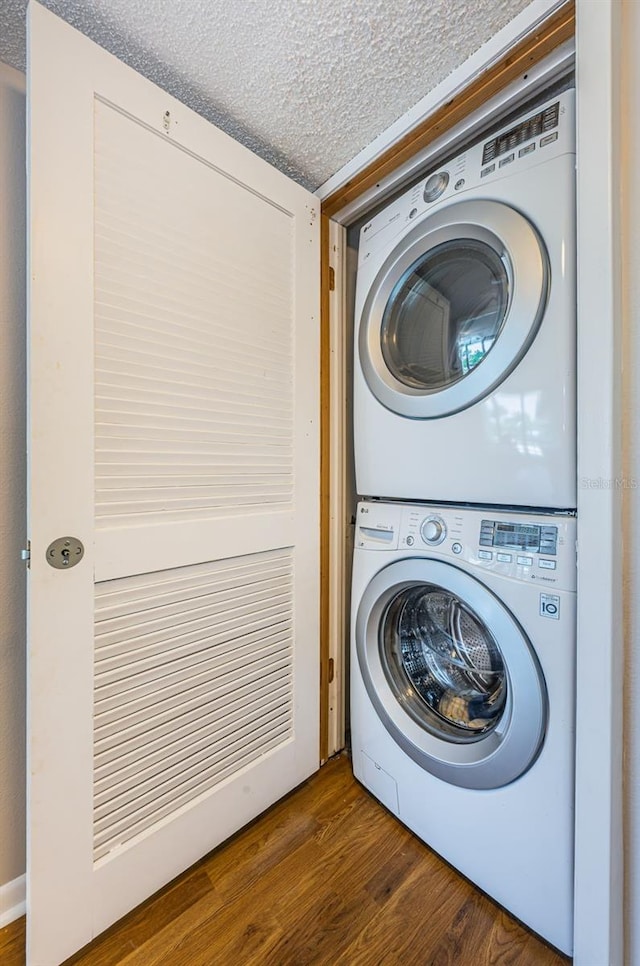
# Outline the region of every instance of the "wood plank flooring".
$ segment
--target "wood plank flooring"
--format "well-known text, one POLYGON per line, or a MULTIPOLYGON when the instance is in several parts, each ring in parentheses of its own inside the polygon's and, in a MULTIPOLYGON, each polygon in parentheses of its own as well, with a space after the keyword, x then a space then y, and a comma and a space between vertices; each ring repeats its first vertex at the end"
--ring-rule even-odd
MULTIPOLYGON (((383 809, 353 778, 348 758, 340 755, 294 792, 68 961, 67 966, 306 966, 314 963, 341 966, 559 966, 570 962, 519 924, 448 866, 383 809)), ((0 931, 0 963, 4 966, 21 966, 24 962, 24 919, 0 931)))

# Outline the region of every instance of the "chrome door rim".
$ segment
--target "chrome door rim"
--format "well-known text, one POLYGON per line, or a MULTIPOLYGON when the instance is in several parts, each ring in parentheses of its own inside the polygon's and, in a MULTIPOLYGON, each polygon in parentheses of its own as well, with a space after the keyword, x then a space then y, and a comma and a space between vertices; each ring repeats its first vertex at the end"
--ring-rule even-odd
POLYGON ((507 608, 485 585, 469 574, 450 564, 426 558, 410 558, 390 564, 376 575, 368 585, 358 607, 355 630, 358 664, 368 696, 387 731, 404 751, 424 769, 451 784, 476 789, 498 788, 508 784, 527 771, 539 753, 543 742, 547 719, 547 698, 542 672, 532 647, 519 623, 507 608), (424 583, 433 584, 459 597, 487 626, 499 647, 507 673, 508 689, 506 705, 501 719, 488 734, 462 742, 442 738, 420 726, 406 710, 389 684, 380 653, 380 630, 389 603, 401 590, 424 583))
POLYGON ((360 317, 358 342, 361 367, 370 390, 386 408, 409 418, 438 418, 464 410, 486 396, 510 374, 531 345, 544 314, 550 281, 549 259, 542 240, 533 226, 521 213, 501 202, 478 200, 457 202, 424 218, 399 242, 378 271, 368 295, 360 317), (387 368, 381 345, 381 333, 385 307, 396 285, 406 272, 424 255, 444 243, 464 239, 485 243, 503 260, 509 283, 509 298, 503 324, 494 345, 480 364, 455 384, 440 390, 423 390, 410 387, 396 378, 387 368))

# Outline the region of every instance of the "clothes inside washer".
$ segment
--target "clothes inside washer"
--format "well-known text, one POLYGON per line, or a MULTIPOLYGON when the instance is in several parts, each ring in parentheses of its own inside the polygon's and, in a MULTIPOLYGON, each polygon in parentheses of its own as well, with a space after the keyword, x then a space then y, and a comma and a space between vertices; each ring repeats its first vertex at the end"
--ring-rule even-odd
POLYGON ((451 593, 434 585, 422 584, 401 591, 389 606, 382 643, 386 656, 385 664, 397 684, 402 677, 413 693, 407 696, 408 705, 416 698, 430 717, 434 715, 448 726, 457 729, 460 738, 472 738, 493 729, 500 720, 506 703, 507 678, 501 654, 490 632, 469 609, 451 593))

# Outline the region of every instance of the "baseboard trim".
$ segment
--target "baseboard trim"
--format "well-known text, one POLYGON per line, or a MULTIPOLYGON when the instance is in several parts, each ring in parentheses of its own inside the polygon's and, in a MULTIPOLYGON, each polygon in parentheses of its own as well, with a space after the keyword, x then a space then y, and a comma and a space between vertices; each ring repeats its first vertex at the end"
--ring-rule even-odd
POLYGON ((5 927, 26 913, 26 874, 0 886, 0 928, 5 927))

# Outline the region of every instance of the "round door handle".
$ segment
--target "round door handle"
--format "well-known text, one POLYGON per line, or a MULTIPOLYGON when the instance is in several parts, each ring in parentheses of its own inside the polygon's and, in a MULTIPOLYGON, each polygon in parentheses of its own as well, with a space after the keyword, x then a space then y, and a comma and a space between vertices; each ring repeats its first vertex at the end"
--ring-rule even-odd
POLYGON ((49 565, 56 569, 69 569, 76 565, 84 557, 84 547, 81 541, 77 538, 69 536, 65 536, 54 540, 48 547, 46 553, 46 558, 49 565))

